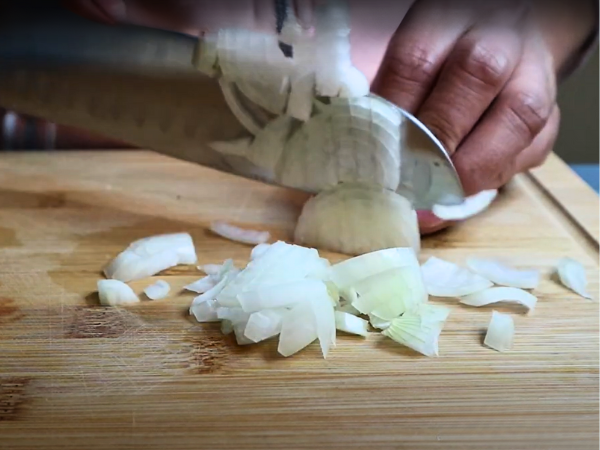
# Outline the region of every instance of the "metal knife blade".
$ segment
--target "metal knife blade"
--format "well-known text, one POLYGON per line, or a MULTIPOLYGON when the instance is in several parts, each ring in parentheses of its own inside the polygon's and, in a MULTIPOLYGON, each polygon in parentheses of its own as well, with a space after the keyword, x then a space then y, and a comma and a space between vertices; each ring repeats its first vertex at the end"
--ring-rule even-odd
MULTIPOLYGON (((275 180, 268 178, 245 158, 223 155, 208 147, 208 142, 236 139, 246 132, 230 111, 222 95, 217 81, 198 72, 192 65, 197 39, 191 36, 148 28, 129 26, 108 26, 89 21, 49 3, 36 2, 35 12, 19 4, 7 7, 0 16, 0 103, 7 108, 113 137, 181 159, 274 184, 275 180)), ((403 117, 401 155, 401 185, 398 191, 410 198, 418 209, 430 209, 435 203, 448 205, 460 203, 464 198, 460 182, 444 148, 430 131, 414 117, 398 108, 403 117)))

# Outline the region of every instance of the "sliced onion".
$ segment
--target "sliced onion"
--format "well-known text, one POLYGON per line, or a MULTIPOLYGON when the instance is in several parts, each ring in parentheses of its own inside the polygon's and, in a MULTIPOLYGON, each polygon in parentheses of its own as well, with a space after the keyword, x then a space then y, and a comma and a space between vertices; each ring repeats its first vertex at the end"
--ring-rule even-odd
POLYGON ((498 191, 494 189, 495 190, 485 190, 472 196, 466 198, 462 204, 453 206, 435 205, 433 206, 432 211, 434 215, 443 220, 463 220, 476 215, 486 210, 497 196, 498 191))
POLYGON ((128 285, 121 281, 117 280, 99 280, 97 283, 98 293, 101 305, 106 306, 122 306, 134 304, 139 302, 139 299, 132 289, 128 285))
POLYGON ((373 327, 379 329, 383 330, 387 329, 390 325, 392 321, 385 320, 378 317, 374 315, 369 315, 369 321, 373 327))
POLYGON ((492 287, 460 298, 460 303, 477 307, 488 305, 493 303, 502 302, 517 303, 523 305, 529 312, 533 311, 537 302, 537 298, 528 292, 521 289, 509 287, 492 287))
POLYGON ((557 272, 560 280, 563 285, 584 298, 591 299, 593 298, 587 291, 587 279, 584 266, 580 263, 570 258, 565 257, 558 261, 557 272))
POLYGON ((539 271, 535 270, 518 270, 507 266, 495 260, 490 259, 470 258, 466 262, 469 269, 496 284, 503 286, 513 287, 525 289, 534 289, 538 287, 540 276, 539 271))
POLYGON ((438 343, 438 339, 445 321, 449 314, 450 310, 446 308, 435 305, 427 304, 421 304, 418 309, 405 313, 400 317, 393 320, 389 326, 381 333, 397 342, 427 356, 439 356, 438 343))
POLYGON ((218 282, 213 277, 209 275, 202 278, 190 284, 185 286, 184 289, 200 294, 204 293, 214 287, 218 282))
POLYGON ((116 257, 104 270, 105 277, 127 282, 152 276, 162 271, 180 264, 194 264, 197 259, 195 250, 191 236, 186 233, 178 233, 149 237, 133 242, 130 246, 116 257))
POLYGON ((165 298, 169 294, 170 290, 170 285, 166 281, 162 280, 157 280, 157 281, 144 289, 144 292, 150 300, 157 300, 165 298))
POLYGON ((235 308, 217 307, 217 317, 221 320, 227 320, 233 324, 234 326, 241 323, 245 324, 249 320, 250 314, 247 313, 240 308, 235 308))
POLYGON ((193 304, 190 308, 190 314, 194 316, 198 322, 202 323, 209 322, 218 322, 217 309, 218 306, 216 300, 210 298, 209 300, 193 304))
POLYGON ((216 221, 211 223, 210 229, 215 233, 227 239, 248 244, 259 244, 267 242, 270 238, 270 233, 265 231, 248 230, 220 221, 216 221))
POLYGON ((368 277, 372 276, 390 269, 404 267, 413 267, 416 273, 420 273, 420 268, 415 251, 411 248, 390 248, 369 253, 345 260, 332 266, 331 271, 331 280, 335 283, 342 293, 349 293, 348 289, 353 287, 356 283, 368 277))
POLYGON ((335 321, 336 329, 348 333, 367 337, 368 333, 368 323, 367 321, 356 316, 348 313, 339 311, 335 311, 335 321))
POLYGON ((278 335, 281 331, 283 319, 288 310, 281 308, 275 309, 267 309, 259 312, 255 312, 251 314, 247 322, 244 335, 253 342, 260 342, 278 335))
POLYGON ((230 307, 241 306, 237 296, 244 292, 249 292, 265 286, 274 286, 305 279, 307 275, 322 265, 318 252, 314 249, 289 244, 279 241, 270 246, 260 258, 250 261, 246 268, 222 291, 218 298, 220 305, 230 307))
POLYGON ((313 319, 315 322, 317 334, 323 357, 326 358, 331 347, 335 347, 336 343, 336 324, 334 308, 334 303, 332 302, 328 291, 308 298, 313 314, 313 319))
POLYGON ((519 270, 505 265, 497 261, 489 259, 469 258, 467 262, 468 267, 475 272, 483 276, 496 284, 503 286, 525 289, 534 289, 538 287, 540 279, 540 274, 538 270, 519 270))
POLYGON ((250 153, 251 143, 252 145, 252 139, 247 137, 242 138, 228 141, 214 141, 209 143, 208 146, 219 153, 225 155, 233 155, 237 156, 248 157, 250 153))
POLYGON ((278 347, 278 352, 285 357, 291 356, 309 345, 318 338, 316 324, 310 302, 303 302, 295 305, 292 309, 287 312, 283 318, 278 347))
POLYGON ((291 117, 285 115, 276 118, 266 124, 264 128, 256 135, 248 151, 248 159, 263 170, 269 173, 271 178, 275 178, 275 171, 284 151, 285 146, 293 131, 296 121, 291 117))
POLYGON ((293 307, 297 302, 307 301, 307 299, 328 295, 328 290, 326 285, 323 281, 315 279, 304 279, 286 283, 262 286, 255 290, 242 292, 238 294, 237 298, 243 310, 249 313, 260 311, 266 309, 285 307, 293 307))
POLYGON ((474 273, 453 263, 431 256, 421 268, 423 277, 428 294, 437 297, 459 297, 475 293, 491 287, 494 284, 480 275, 474 273))
POLYGON ((222 267, 222 265, 220 264, 207 264, 202 266, 198 266, 198 269, 201 270, 208 275, 214 275, 218 274, 222 267))
POLYGON ((484 344, 489 347, 498 351, 503 352, 511 349, 513 344, 514 330, 514 322, 511 316, 507 314, 500 313, 496 311, 492 311, 492 317, 485 337, 484 344))
MULTIPOLYGON (((419 286, 415 290, 415 274, 411 266, 406 267, 393 268, 384 272, 373 275, 355 284, 354 287, 358 293, 358 299, 351 304, 363 314, 373 315, 384 320, 393 320, 408 310, 413 309, 426 300, 423 295, 419 295, 420 291, 419 286)), ((416 283, 421 283, 421 279, 417 279, 416 283)))
POLYGON ((411 247, 418 252, 420 248, 420 237, 416 213, 408 200, 396 193, 380 188, 354 184, 343 183, 333 188, 323 191, 308 201, 302 211, 294 235, 295 242, 348 254, 362 254, 377 250, 395 247, 411 247))
POLYGON ((208 33, 201 38, 198 43, 196 49, 193 62, 194 66, 201 72, 211 77, 218 75, 218 52, 217 48, 218 38, 217 34, 208 33))
POLYGON ((250 260, 254 260, 259 258, 264 255, 266 251, 270 246, 270 244, 264 243, 256 245, 252 250, 250 256, 250 260))

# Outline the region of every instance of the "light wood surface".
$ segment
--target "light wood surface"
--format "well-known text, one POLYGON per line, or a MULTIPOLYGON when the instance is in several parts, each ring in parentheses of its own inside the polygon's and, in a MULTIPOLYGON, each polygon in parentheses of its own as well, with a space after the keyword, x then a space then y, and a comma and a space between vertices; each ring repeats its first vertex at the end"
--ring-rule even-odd
MULTIPOLYGON (((598 303, 580 298, 554 282, 550 275, 559 257, 570 256, 585 264, 593 296, 598 299, 598 199, 552 156, 546 168, 513 180, 489 211, 456 228, 424 239, 422 260, 431 255, 462 263, 470 255, 498 257, 519 267, 534 267, 543 271, 537 308, 531 317, 511 306, 468 308, 452 300, 432 300, 449 305, 453 311, 440 338, 440 358, 424 358, 372 332, 368 338, 342 336, 327 360, 322 360, 316 344, 290 359, 277 356, 275 342, 240 349, 214 325, 195 324, 186 314, 192 295, 185 294, 124 309, 99 308, 94 291, 102 266, 134 239, 160 233, 187 231, 193 236, 201 263, 219 262, 231 256, 242 265, 249 256, 249 247, 218 238, 206 231, 210 220, 222 219, 271 231, 276 238, 289 239, 305 195, 227 175, 146 152, 0 154, 0 449, 398 449, 480 450, 485 449, 598 449, 598 303), (482 346, 482 339, 493 309, 514 314, 516 329, 514 350, 501 354, 482 346)), ((194 266, 174 268, 159 277, 170 282, 174 291, 201 275, 194 266)), ((151 280, 132 284, 140 292, 151 280)), ((326 254, 336 261, 343 256, 326 254)))

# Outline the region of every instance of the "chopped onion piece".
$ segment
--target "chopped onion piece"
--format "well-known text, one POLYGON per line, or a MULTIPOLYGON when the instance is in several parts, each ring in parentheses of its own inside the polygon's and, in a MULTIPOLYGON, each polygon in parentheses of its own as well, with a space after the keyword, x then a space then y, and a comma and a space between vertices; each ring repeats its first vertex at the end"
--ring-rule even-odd
POLYGON ((254 342, 245 336, 245 334, 246 322, 242 322, 237 324, 233 324, 233 331, 235 335, 237 344, 240 345, 246 345, 253 344, 254 342))
POLYGON ((319 295, 308 297, 313 313, 313 320, 315 320, 317 333, 318 338, 324 359, 326 358, 331 347, 335 347, 336 343, 336 322, 335 318, 334 305, 328 292, 324 292, 319 295))
POLYGON ((266 251, 270 246, 270 244, 266 243, 262 243, 257 245, 253 248, 251 252, 250 259, 253 260, 257 259, 264 255, 266 251))
POLYGON ((356 283, 364 279, 390 269, 409 266, 414 268, 415 273, 420 273, 420 267, 415 252, 412 248, 390 248, 369 253, 345 260, 332 266, 331 271, 331 279, 338 287, 343 294, 346 290, 353 287, 356 283))
POLYGON ((150 300, 158 300, 164 298, 169 294, 170 290, 170 285, 166 281, 162 280, 157 280, 157 281, 144 289, 144 292, 150 300))
POLYGON ((388 328, 390 326, 391 322, 380 318, 374 315, 369 315, 369 321, 373 327, 379 329, 384 330, 388 328))
POLYGON ((584 298, 591 299, 593 298, 587 291, 587 279, 584 266, 579 262, 567 257, 566 257, 559 260, 557 267, 557 273, 560 280, 563 285, 584 298))
POLYGON ((537 301, 536 297, 528 292, 518 288, 508 287, 493 287, 460 298, 460 303, 461 303, 471 306, 479 307, 499 302, 503 302, 517 303, 523 305, 530 312, 534 310, 537 301))
POLYGON ((259 244, 267 242, 270 238, 270 233, 265 231, 259 231, 243 229, 221 221, 214 221, 210 227, 211 231, 227 239, 248 244, 259 244))
POLYGON ((295 304, 316 296, 329 295, 326 284, 322 281, 314 279, 304 279, 287 283, 270 286, 262 286, 255 290, 240 293, 237 297, 240 304, 244 311, 250 313, 260 311, 264 309, 283 307, 291 307, 295 304))
POLYGON ((106 277, 126 282, 137 280, 155 275, 157 273, 180 264, 194 264, 197 259, 195 250, 191 236, 186 233, 177 233, 155 236, 141 239, 130 244, 128 248, 119 254, 104 270, 106 277))
POLYGON ((190 284, 185 286, 184 289, 190 291, 200 294, 205 293, 216 285, 218 281, 215 281, 214 277, 208 275, 190 284))
POLYGON ((217 303, 214 299, 212 299, 194 304, 190 308, 190 314, 194 315, 197 321, 201 323, 208 322, 218 322, 219 320, 217 313, 217 303))
POLYGON ((106 306, 117 306, 130 305, 139 302, 139 299, 130 286, 119 280, 99 280, 97 283, 98 293, 101 305, 106 306))
POLYGON ((287 311, 285 308, 278 308, 276 309, 267 309, 259 312, 255 312, 251 314, 247 322, 244 334, 249 339, 254 342, 260 342, 277 335, 281 332, 283 318, 287 311))
POLYGON ((491 287, 494 284, 480 275, 474 273, 453 263, 435 257, 431 257, 423 264, 421 268, 424 281, 428 294, 437 297, 459 297, 475 293, 491 287))
POLYGON ((422 290, 420 277, 415 278, 415 273, 410 266, 391 269, 381 273, 373 275, 355 284, 354 287, 358 293, 358 299, 351 304, 363 314, 370 314, 385 320, 393 320, 408 310, 413 309, 427 299, 421 294, 422 290))
POLYGON ((221 323, 221 332, 225 335, 231 334, 233 331, 233 325, 230 321, 226 320, 222 320, 221 323))
POLYGON ((393 320, 388 328, 381 333, 397 342, 427 356, 439 356, 438 343, 438 339, 445 321, 449 315, 450 309, 435 305, 427 304, 421 304, 417 309, 405 313, 400 317, 393 320))
POLYGON ((466 262, 469 269, 494 283, 499 285, 524 289, 534 289, 538 287, 540 276, 539 271, 535 270, 518 270, 507 266, 495 260, 490 259, 470 258, 466 262))
POLYGON ((220 305, 229 307, 240 306, 238 295, 244 292, 250 292, 265 286, 274 286, 305 279, 307 275, 322 265, 317 250, 289 244, 279 241, 270 246, 260 258, 250 261, 246 268, 222 291, 218 298, 220 305))
POLYGON ((318 338, 316 324, 310 302, 297 303, 290 311, 288 311, 283 318, 278 347, 278 351, 282 356, 287 357, 296 353, 312 343, 318 338))
POLYGON ((208 275, 214 275, 218 274, 222 267, 222 265, 220 264, 207 264, 202 266, 198 266, 198 269, 201 270, 208 275))
POLYGON ((496 197, 498 192, 498 191, 494 189, 492 190, 485 190, 472 196, 466 198, 462 204, 453 206, 435 205, 433 206, 432 211, 434 215, 443 220, 462 220, 476 215, 487 209, 496 197))
POLYGON ((485 345, 500 352, 510 350, 513 344, 514 330, 514 322, 511 316, 507 314, 500 313, 496 311, 492 311, 492 316, 484 341, 485 345))
MULTIPOLYGON (((237 270, 231 270, 226 273, 216 285, 200 295, 194 298, 192 305, 198 304, 210 300, 215 300, 219 295, 226 287, 239 273, 237 270)), ((236 305, 230 305, 233 306, 238 306, 236 305)))
POLYGON ((368 333, 368 322, 365 320, 354 315, 344 312, 339 311, 335 311, 335 321, 336 329, 348 333, 367 337, 368 333))
POLYGON ((246 323, 251 315, 247 313, 240 308, 235 308, 217 307, 217 317, 221 320, 227 320, 231 322, 234 326, 241 323, 246 323))

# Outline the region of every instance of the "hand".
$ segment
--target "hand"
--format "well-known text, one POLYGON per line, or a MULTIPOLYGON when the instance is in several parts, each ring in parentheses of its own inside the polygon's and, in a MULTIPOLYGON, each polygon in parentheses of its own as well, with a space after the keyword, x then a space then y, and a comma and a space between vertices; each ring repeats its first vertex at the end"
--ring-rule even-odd
MULTIPOLYGON (((552 52, 533 22, 524 28, 517 25, 522 14, 516 14, 515 2, 490 2, 417 0, 392 38, 380 71, 374 83, 373 90, 417 116, 441 141, 451 155, 467 195, 502 186, 515 174, 540 165, 548 155, 556 138, 559 124, 559 110, 556 103, 556 62, 552 52)), ((435 231, 448 225, 428 212, 421 212, 420 225, 423 233, 435 231)))

